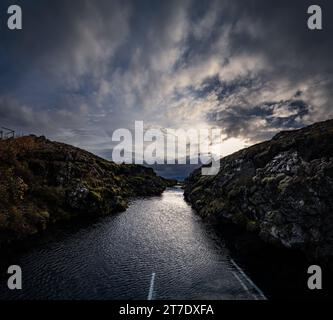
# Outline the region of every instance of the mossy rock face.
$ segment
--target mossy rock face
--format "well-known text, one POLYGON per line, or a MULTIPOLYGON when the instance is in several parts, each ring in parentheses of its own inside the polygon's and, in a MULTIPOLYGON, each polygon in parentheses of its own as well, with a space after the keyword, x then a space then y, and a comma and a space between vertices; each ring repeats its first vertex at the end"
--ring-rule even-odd
POLYGON ((280 193, 281 193, 285 192, 288 187, 292 184, 292 178, 290 177, 286 177, 281 181, 280 182, 277 188, 280 193))
POLYGON ((238 196, 242 193, 243 189, 240 187, 235 187, 233 188, 228 192, 227 197, 230 198, 234 198, 238 196))
POLYGON ((203 189, 201 186, 197 186, 199 187, 194 188, 192 192, 193 194, 197 194, 202 193, 203 189))
POLYGON ((258 144, 235 153, 220 160, 220 171, 216 176, 207 178, 201 175, 201 168, 193 172, 185 182, 185 198, 200 215, 207 217, 218 217, 223 223, 227 220, 261 236, 263 240, 284 247, 301 250, 310 257, 326 259, 333 259, 333 138, 333 119, 298 130, 283 132, 276 135, 272 140, 258 144))
POLYGON ((129 197, 160 195, 167 187, 177 183, 157 176, 151 168, 135 165, 116 164, 96 156, 86 151, 64 144, 47 140, 43 137, 29 136, 20 138, 0 141, 0 231, 0 242, 7 242, 12 239, 22 238, 27 235, 43 230, 51 223, 89 215, 100 216, 126 210, 129 197), (6 238, 5 234, 11 234, 10 238, 6 238))
POLYGON ((114 210, 118 212, 121 212, 126 210, 128 206, 128 201, 123 198, 119 196, 117 197, 116 197, 115 201, 115 205, 114 210))
POLYGON ((258 232, 260 229, 260 223, 259 223, 256 221, 247 221, 247 223, 246 227, 248 231, 253 232, 258 232))

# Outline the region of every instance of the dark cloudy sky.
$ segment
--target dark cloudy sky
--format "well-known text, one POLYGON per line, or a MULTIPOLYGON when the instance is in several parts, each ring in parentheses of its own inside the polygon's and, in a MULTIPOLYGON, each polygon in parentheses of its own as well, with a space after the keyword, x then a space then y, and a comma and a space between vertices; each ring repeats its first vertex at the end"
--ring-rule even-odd
POLYGON ((110 136, 116 128, 132 128, 135 120, 144 120, 147 127, 174 128, 197 128, 219 126, 224 130, 226 153, 270 137, 280 130, 295 128, 317 121, 333 117, 332 99, 333 67, 333 1, 214 0, 210 1, 197 0, 131 0, 27 0, 15 1, 1 0, 0 9, 0 124, 30 133, 44 134, 53 139, 68 142, 106 156, 111 147, 110 136), (23 6, 23 30, 18 32, 7 31, 7 6, 14 3, 23 6), (311 32, 307 27, 307 7, 313 3, 322 5, 324 30, 311 32))

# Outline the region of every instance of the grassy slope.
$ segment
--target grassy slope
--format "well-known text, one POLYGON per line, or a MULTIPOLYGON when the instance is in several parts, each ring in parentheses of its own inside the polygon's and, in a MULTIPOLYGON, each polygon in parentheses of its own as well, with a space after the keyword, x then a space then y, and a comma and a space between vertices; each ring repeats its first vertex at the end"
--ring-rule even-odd
POLYGON ((157 195, 161 194, 170 182, 157 176, 152 169, 134 165, 119 165, 96 156, 86 151, 64 144, 50 141, 42 137, 28 136, 0 142, 0 243, 34 234, 44 229, 51 223, 83 215, 104 215, 125 210, 130 197, 140 196, 157 195))

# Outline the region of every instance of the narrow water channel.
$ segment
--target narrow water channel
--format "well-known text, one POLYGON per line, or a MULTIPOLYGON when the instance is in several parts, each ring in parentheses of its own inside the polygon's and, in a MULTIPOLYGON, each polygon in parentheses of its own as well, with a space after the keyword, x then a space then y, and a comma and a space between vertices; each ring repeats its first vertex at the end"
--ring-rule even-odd
POLYGON ((135 199, 126 212, 100 219, 88 226, 58 230, 40 238, 31 249, 12 255, 7 263, 21 265, 23 273, 23 290, 11 292, 7 289, 5 280, 0 280, 0 298, 5 299, 173 299, 259 299, 263 298, 258 289, 234 263, 223 241, 212 228, 201 220, 184 200, 182 190, 174 188, 166 191, 159 197, 135 199))

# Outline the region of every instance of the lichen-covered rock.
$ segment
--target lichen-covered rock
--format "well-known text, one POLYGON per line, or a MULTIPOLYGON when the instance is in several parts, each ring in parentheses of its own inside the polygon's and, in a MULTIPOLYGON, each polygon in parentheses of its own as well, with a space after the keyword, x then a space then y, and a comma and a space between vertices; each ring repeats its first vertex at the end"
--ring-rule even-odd
POLYGON ((0 244, 15 239, 36 233, 44 229, 51 223, 79 216, 98 216, 123 211, 127 208, 129 197, 157 195, 161 194, 172 182, 157 176, 151 168, 135 165, 119 165, 96 156, 86 151, 64 144, 50 141, 43 137, 29 136, 0 142, 0 244))
POLYGON ((257 232, 263 240, 285 247, 302 250, 311 258, 333 259, 333 119, 298 130, 280 133, 271 140, 240 151, 221 160, 221 168, 218 175, 210 177, 202 176, 200 170, 195 171, 187 180, 185 186, 185 197, 203 217, 209 217, 224 221, 229 221, 242 226, 250 231, 257 232))

